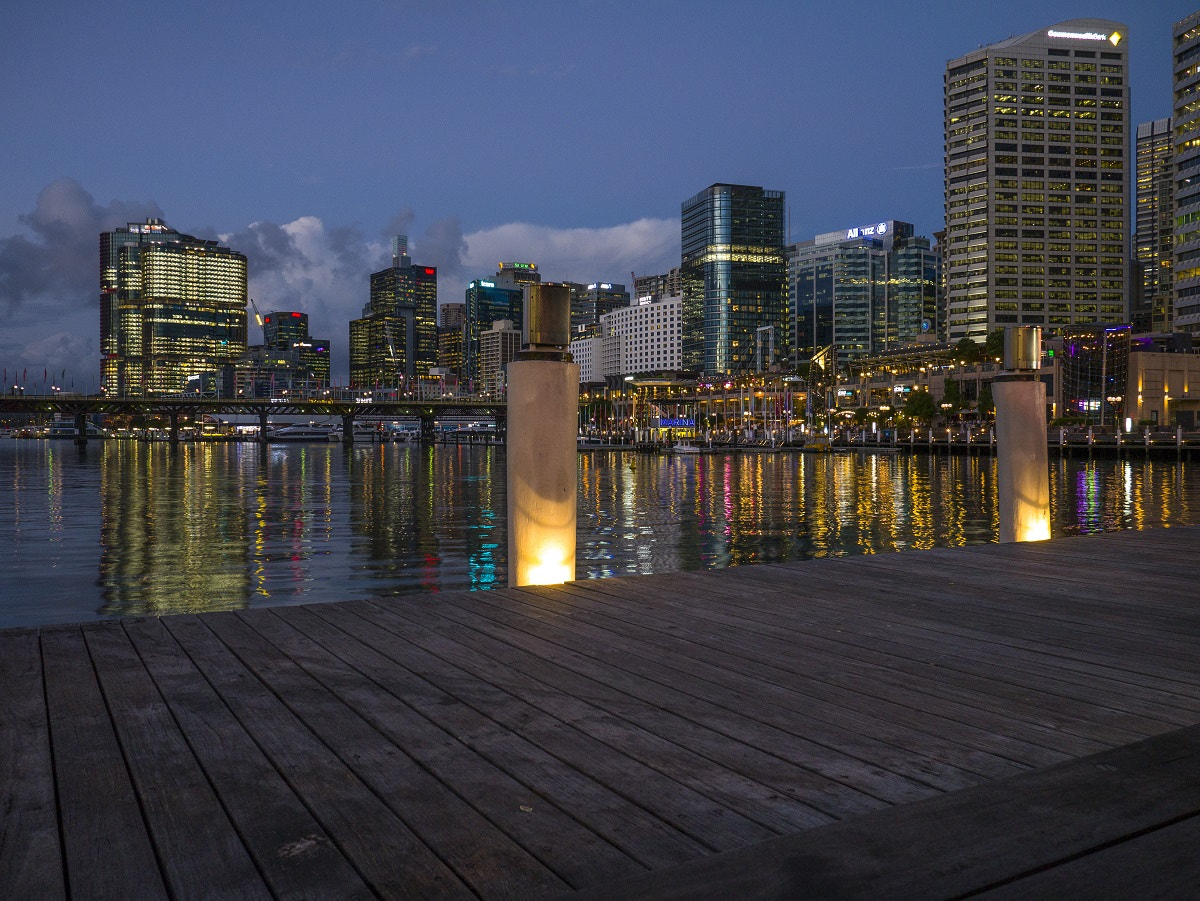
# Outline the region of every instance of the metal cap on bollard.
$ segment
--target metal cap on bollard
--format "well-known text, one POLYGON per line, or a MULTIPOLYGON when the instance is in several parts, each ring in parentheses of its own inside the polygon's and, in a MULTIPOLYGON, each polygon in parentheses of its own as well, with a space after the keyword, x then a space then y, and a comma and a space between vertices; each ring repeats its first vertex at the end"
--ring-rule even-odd
POLYGON ((1041 328, 1036 326, 1006 327, 1004 337, 1004 369, 1013 372, 1032 372, 1040 369, 1041 347, 1041 328))
POLYGON ((570 360, 570 355, 566 352, 570 344, 570 290, 567 285, 554 283, 538 283, 527 286, 525 296, 525 308, 522 326, 522 350, 518 356, 524 359, 535 357, 570 360))

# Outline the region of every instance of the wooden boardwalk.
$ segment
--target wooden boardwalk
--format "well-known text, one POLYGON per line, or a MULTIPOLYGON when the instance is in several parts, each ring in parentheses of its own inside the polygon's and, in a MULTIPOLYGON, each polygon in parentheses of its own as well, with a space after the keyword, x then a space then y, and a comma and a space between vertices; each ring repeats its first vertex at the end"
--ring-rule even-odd
MULTIPOLYGON (((562 588, 461 593, 0 631, 0 898, 385 897, 549 898, 579 889, 650 897, 737 885, 736 896, 796 896, 812 866, 811 896, 838 895, 856 877, 877 896, 903 885, 940 896, 1006 885, 1033 869, 1082 879, 1095 865, 1174 860, 1128 844, 1166 826, 1195 846, 1200 817, 1200 686, 1200 528, 1174 528, 1002 546, 993 545, 577 583, 562 588), (1095 801, 1078 816, 1105 822, 1055 845, 1064 814, 1052 792, 1095 801), (820 866, 812 861, 840 853, 859 867, 820 866), (1037 846, 1018 851, 1013 836, 1025 830, 1037 846), (864 848, 877 869, 862 882, 864 848)), ((1156 877, 1200 881, 1200 866, 1191 852, 1156 877)))

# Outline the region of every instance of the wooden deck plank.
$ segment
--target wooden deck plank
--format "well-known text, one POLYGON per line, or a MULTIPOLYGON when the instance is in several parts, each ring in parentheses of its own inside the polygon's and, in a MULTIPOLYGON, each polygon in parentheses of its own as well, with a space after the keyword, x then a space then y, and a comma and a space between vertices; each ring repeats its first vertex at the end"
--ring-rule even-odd
POLYGON ((258 871, 167 708, 122 630, 92 625, 84 628, 84 637, 155 846, 163 877, 173 897, 202 898, 271 898, 258 871), (194 841, 197 834, 206 836, 203 842, 194 841))
POLYGON ((550 588, 502 589, 0 632, 0 896, 36 884, 35 897, 176 897, 269 894, 275 897, 548 897, 579 887, 603 897, 872 895, 990 894, 997 897, 1173 892, 1197 885, 1200 813, 1200 651, 1195 528, 581 582, 550 588))
POLYGON ((314 606, 304 610, 362 643, 356 654, 357 665, 374 680, 446 730, 472 750, 503 769, 543 799, 574 815, 580 822, 651 869, 702 856, 708 849, 669 823, 640 806, 621 792, 599 782, 527 739, 523 729, 505 730, 483 713, 423 679, 425 674, 398 662, 408 659, 404 643, 382 634, 379 629, 354 611, 357 603, 314 606))
MULTIPOLYGON (((447 787, 560 876, 569 885, 578 887, 616 873, 631 873, 643 870, 633 858, 585 827, 546 798, 530 790, 370 678, 370 661, 382 659, 381 655, 323 621, 304 608, 290 608, 284 616, 270 610, 282 629, 290 629, 329 653, 297 658, 307 671, 447 787)), ((266 628, 265 624, 255 621, 256 628, 266 628)))
POLYGON ((38 635, 34 629, 0 631, 0 828, 0 893, 16 898, 65 898, 66 892, 64 865, 58 825, 58 814, 38 635))
POLYGON ((153 845, 79 626, 44 629, 41 635, 44 674, 69 893, 75 897, 93 899, 168 899, 153 845))
MULTIPOLYGON (((491 684, 472 678, 454 663, 428 653, 394 632, 376 642, 381 650, 386 640, 390 653, 398 653, 420 669, 424 677, 487 716, 502 728, 513 730, 597 782, 624 795, 680 829, 712 851, 773 837, 772 831, 720 805, 676 780, 592 737, 571 725, 540 711, 501 686, 491 684)), ((369 604, 349 605, 356 613, 369 616, 369 604)))
MULTIPOLYGON (((1193 721, 1197 711, 1164 706, 1160 697, 1127 701, 1124 694, 1107 690, 1095 677, 1065 684, 1043 670, 1037 679, 1021 679, 1028 669, 1038 667, 1039 659, 1029 654, 1003 666, 991 663, 992 647, 956 640, 948 643, 927 632, 918 632, 919 642, 897 640, 894 636, 898 629, 912 629, 905 619, 861 615, 842 608, 816 606, 808 590, 755 577, 756 593, 788 604, 790 609, 762 612, 733 600, 719 608, 687 605, 688 614, 701 621, 754 636, 761 653, 783 658, 790 655, 803 657, 807 665, 822 660, 839 679, 856 674, 863 678, 885 675, 889 684, 921 694, 950 699, 999 714, 1053 716, 1053 728, 1089 738, 1103 737, 1104 742, 1131 741, 1193 721), (1081 701, 1089 707, 1086 715, 1078 711, 1081 701), (945 678, 948 669, 956 674, 952 681, 945 678), (965 653, 973 645, 978 653, 965 653)), ((687 603, 663 592, 656 601, 679 611, 687 603)))
POLYGON ((293 787, 349 861, 373 889, 395 897, 418 896, 470 897, 469 889, 405 825, 282 702, 202 621, 221 614, 206 614, 201 617, 181 616, 166 619, 168 630, 177 639, 209 682, 216 688, 244 728, 293 787))
POLYGON ((973 897, 989 901, 1078 898, 1098 899, 1185 898, 1195 897, 1200 881, 1200 864, 1197 852, 1200 847, 1200 814, 1194 814, 1179 822, 1175 822, 1046 868, 1030 875, 1008 880, 1001 886, 981 892, 973 897))
MULTIPOLYGON (((862 817, 711 858, 691 866, 656 872, 578 894, 579 900, 619 897, 628 901, 658 901, 739 898, 778 899, 846 899, 971 897, 988 888, 1013 884, 1013 897, 1064 897, 1056 892, 1021 894, 1015 878, 1079 861, 1075 872, 1096 880, 1089 864, 1104 867, 1109 848, 1200 813, 1200 782, 1194 775, 1200 765, 1200 727, 1191 727, 1101 754, 862 817)), ((1137 890, 1128 895, 1104 891, 1098 896, 1071 888, 1066 897, 1168 897, 1162 890, 1178 879, 1193 890, 1200 875, 1200 856, 1179 857, 1172 836, 1165 836, 1165 860, 1175 859, 1180 868, 1160 879, 1150 860, 1134 861, 1133 875, 1141 877, 1137 890)))
MULTIPOLYGON (((1074 679, 1081 684, 1091 684, 1098 678, 1113 683, 1121 693, 1138 700, 1138 686, 1151 686, 1156 697, 1167 700, 1169 692, 1164 689, 1181 680, 1165 681, 1162 676, 1148 675, 1126 668, 1128 656, 1111 653, 1111 646, 1106 643, 1088 655, 1066 654, 1048 632, 1027 631, 1027 635, 1002 636, 984 627, 989 621, 985 602, 970 607, 979 611, 978 617, 965 615, 961 609, 948 611, 924 604, 932 593, 900 584, 887 591, 888 604, 870 600, 867 591, 850 606, 844 598, 805 591, 805 611, 817 616, 819 610, 844 619, 849 627, 844 630, 849 636, 866 624, 875 624, 905 638, 905 642, 922 651, 940 641, 948 641, 946 649, 975 647, 986 653, 988 659, 1007 660, 1017 673, 1030 666, 1053 685, 1061 681, 1074 679), (1104 658, 1111 662, 1106 666, 1099 665, 1104 658)), ((731 601, 730 606, 741 612, 757 610, 762 617, 777 617, 778 575, 748 571, 746 576, 756 582, 756 590, 731 601)), ((1189 717, 1193 708, 1189 699, 1180 709, 1189 717)), ((861 584, 872 586, 868 576, 861 584)), ((1184 672, 1183 685, 1190 685, 1184 672)))
POLYGON ((254 611, 209 621, 214 631, 286 704, 395 815, 475 892, 485 887, 498 897, 517 898, 543 897, 565 891, 570 886, 419 765, 364 718, 310 674, 309 667, 326 666, 331 655, 286 625, 272 611, 254 611))
POLYGON ((247 733, 214 688, 200 673, 160 619, 132 619, 121 623, 208 778, 272 892, 278 897, 295 898, 308 896, 362 899, 375 897, 304 804, 247 733))
MULTIPOLYGON (((795 767, 785 767, 783 762, 713 733, 705 734, 693 724, 657 706, 629 702, 629 698, 514 645, 503 643, 449 620, 431 617, 429 610, 421 611, 419 619, 406 617, 405 604, 386 605, 374 620, 442 659, 453 657, 461 668, 480 678, 518 693, 536 707, 614 747, 619 752, 641 760, 699 792, 778 833, 792 832, 828 822, 833 818, 800 799, 801 792, 826 797, 828 801, 851 794, 842 787, 795 767), (430 627, 449 624, 454 640, 430 627), (738 756, 752 758, 736 763, 738 756)), ((865 799, 855 796, 850 800, 860 807, 865 799)))
MULTIPOLYGON (((611 627, 618 635, 634 634, 662 662, 730 692, 751 691, 771 707, 857 730, 866 716, 876 723, 876 735, 886 728, 889 740, 908 748, 923 748, 940 759, 965 759, 970 749, 976 753, 971 760, 986 773, 1013 772, 1009 764, 1044 765, 1061 760, 1064 754, 1091 753, 1100 745, 1006 717, 1004 723, 984 711, 942 701, 926 704, 899 696, 885 680, 858 679, 849 690, 834 684, 818 669, 789 671, 776 656, 760 653, 755 641, 728 632, 656 633, 631 610, 629 625, 611 627), (699 661, 705 664, 703 676, 693 670, 699 661)), ((621 598, 613 589, 600 581, 587 589, 621 598)))
MULTIPOLYGON (((513 635, 517 629, 543 642, 538 652, 563 660, 590 658, 607 673, 608 683, 656 706, 666 706, 695 722, 821 774, 888 803, 902 803, 927 796, 932 787, 942 790, 974 783, 976 776, 964 779, 962 771, 933 754, 916 755, 889 740, 891 724, 876 724, 871 735, 814 717, 812 708, 797 712, 762 698, 746 705, 749 690, 764 687, 760 684, 733 689, 708 681, 689 664, 683 670, 661 661, 653 648, 619 644, 612 635, 596 630, 575 634, 587 625, 572 618, 572 631, 553 630, 543 639, 533 619, 507 605, 497 614, 490 597, 468 598, 452 605, 476 615, 495 617, 491 627, 503 635, 513 635)), ((449 611, 452 604, 443 602, 442 609, 449 611)))

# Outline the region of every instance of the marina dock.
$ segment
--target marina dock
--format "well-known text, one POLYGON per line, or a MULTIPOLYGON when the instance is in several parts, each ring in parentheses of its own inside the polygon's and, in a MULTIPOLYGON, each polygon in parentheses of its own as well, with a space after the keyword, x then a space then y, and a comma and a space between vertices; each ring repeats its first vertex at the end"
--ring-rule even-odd
POLYGON ((1036 544, 985 545, 569 583, 563 587, 451 593, 0 631, 0 896, 14 898, 553 898, 581 890, 589 897, 1027 897, 1169 895, 1200 884, 1200 527, 1070 537, 1036 544))

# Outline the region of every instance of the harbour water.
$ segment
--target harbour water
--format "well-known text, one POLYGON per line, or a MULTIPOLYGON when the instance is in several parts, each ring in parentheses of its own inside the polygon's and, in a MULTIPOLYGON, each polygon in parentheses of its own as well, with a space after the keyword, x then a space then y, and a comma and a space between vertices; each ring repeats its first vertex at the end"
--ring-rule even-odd
MULTIPOLYGON (((167 445, 126 441, 93 442, 82 450, 66 440, 0 440, 0 627, 399 595, 429 603, 440 590, 485 589, 506 584, 504 449, 480 446, 293 444, 261 448, 249 443, 167 445)), ((995 461, 991 458, 857 453, 813 455, 789 452, 670 456, 591 451, 579 456, 578 578, 592 578, 996 541, 995 461)), ((1135 457, 1127 460, 1051 459, 1052 534, 1059 536, 1103 530, 1151 528, 1200 522, 1200 467, 1135 457)))

